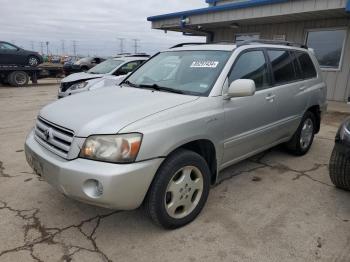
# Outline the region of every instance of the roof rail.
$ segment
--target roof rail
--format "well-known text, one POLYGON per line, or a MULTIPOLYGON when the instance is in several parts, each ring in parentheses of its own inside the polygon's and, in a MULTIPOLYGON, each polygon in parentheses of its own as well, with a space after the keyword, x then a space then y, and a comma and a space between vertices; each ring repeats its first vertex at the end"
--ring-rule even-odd
POLYGON ((308 49, 307 45, 297 43, 286 41, 275 40, 261 39, 250 39, 252 40, 247 40, 240 43, 237 43, 237 47, 244 46, 244 45, 261 44, 262 44, 281 45, 298 47, 306 49, 308 49))
POLYGON ((203 45, 208 43, 200 42, 190 42, 188 43, 181 43, 174 46, 170 47, 170 49, 181 47, 189 45, 203 45))

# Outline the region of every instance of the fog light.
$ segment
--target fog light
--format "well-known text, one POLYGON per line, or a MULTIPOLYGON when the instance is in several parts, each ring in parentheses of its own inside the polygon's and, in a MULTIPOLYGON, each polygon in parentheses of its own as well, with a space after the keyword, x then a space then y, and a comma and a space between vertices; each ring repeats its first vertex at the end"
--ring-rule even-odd
POLYGON ((101 183, 97 180, 93 179, 88 179, 90 180, 86 180, 83 186, 84 193, 88 196, 92 198, 96 198, 100 197, 103 193, 103 187, 101 183))

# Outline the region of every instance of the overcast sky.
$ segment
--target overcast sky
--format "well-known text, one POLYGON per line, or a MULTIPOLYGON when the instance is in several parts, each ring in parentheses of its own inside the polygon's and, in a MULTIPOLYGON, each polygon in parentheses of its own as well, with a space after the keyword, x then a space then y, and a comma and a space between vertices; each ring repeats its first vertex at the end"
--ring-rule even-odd
POLYGON ((166 34, 162 31, 151 29, 151 23, 145 19, 150 16, 202 7, 206 7, 205 0, 96 0, 0 0, 0 28, 1 40, 12 42, 27 49, 31 49, 33 44, 35 50, 40 51, 40 42, 50 41, 49 45, 51 53, 62 52, 62 40, 64 43, 66 52, 72 53, 72 41, 76 40, 78 53, 83 55, 94 54, 106 56, 113 55, 119 52, 119 38, 126 38, 124 51, 133 52, 133 38, 141 39, 139 51, 152 53, 180 42, 198 40, 198 38, 187 37, 179 33, 173 33, 169 32, 166 34))

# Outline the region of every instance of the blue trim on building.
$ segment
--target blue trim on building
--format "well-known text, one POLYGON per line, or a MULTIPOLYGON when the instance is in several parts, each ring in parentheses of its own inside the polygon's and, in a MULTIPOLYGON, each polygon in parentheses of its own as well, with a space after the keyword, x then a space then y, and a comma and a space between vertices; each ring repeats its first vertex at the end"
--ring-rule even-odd
MULTIPOLYGON (((185 17, 189 16, 194 15, 206 14, 210 12, 215 12, 233 10, 252 7, 286 2, 291 1, 289 0, 247 0, 247 1, 228 4, 216 6, 212 6, 204 8, 197 9, 179 12, 166 14, 162 15, 148 17, 147 20, 150 21, 157 21, 166 19, 185 17)), ((208 1, 218 1, 216 0, 205 0, 208 1)))
POLYGON ((350 14, 350 0, 348 0, 346 6, 346 12, 349 12, 350 14))

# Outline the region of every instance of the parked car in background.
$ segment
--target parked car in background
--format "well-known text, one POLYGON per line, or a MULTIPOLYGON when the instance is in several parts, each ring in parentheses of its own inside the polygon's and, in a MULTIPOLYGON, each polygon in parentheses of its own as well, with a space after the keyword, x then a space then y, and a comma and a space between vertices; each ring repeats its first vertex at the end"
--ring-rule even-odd
POLYGON ((338 131, 335 140, 335 144, 330 161, 329 168, 331 181, 332 181, 334 185, 341 189, 350 190, 350 118, 343 122, 338 131))
POLYGON ((32 51, 25 50, 17 46, 7 42, 1 41, 0 42, 0 64, 3 65, 20 65, 36 67, 37 66, 43 62, 43 58, 42 57, 39 53, 32 51))
POLYGON ((109 85, 118 84, 124 79, 127 74, 133 71, 140 65, 150 57, 146 55, 129 55, 127 56, 121 56, 109 59, 94 67, 86 72, 72 74, 61 80, 58 94, 58 98, 60 98, 82 92, 99 88, 104 87, 109 85))
POLYGON ((85 72, 97 65, 105 61, 105 59, 100 57, 84 57, 73 63, 68 63, 64 64, 63 69, 67 74, 68 75, 74 73, 81 72, 85 72))
POLYGON ((35 128, 27 137, 25 148, 28 163, 41 177, 66 195, 84 202, 113 209, 130 210, 138 207, 143 203, 152 220, 166 228, 176 228, 186 225, 195 219, 206 203, 211 185, 219 181, 219 171, 233 164, 281 143, 286 143, 288 150, 298 156, 306 154, 312 145, 315 134, 319 132, 322 113, 326 110, 326 85, 322 78, 322 72, 314 55, 305 48, 294 47, 291 43, 279 44, 268 44, 256 42, 244 42, 238 45, 224 44, 181 45, 160 53, 149 60, 128 76, 119 87, 110 87, 65 98, 44 107, 39 113, 35 128))

